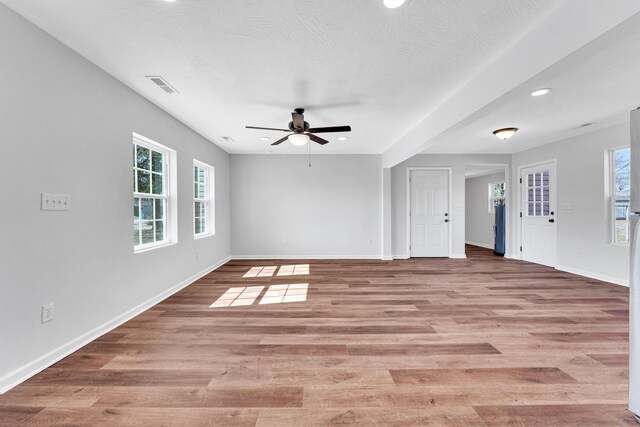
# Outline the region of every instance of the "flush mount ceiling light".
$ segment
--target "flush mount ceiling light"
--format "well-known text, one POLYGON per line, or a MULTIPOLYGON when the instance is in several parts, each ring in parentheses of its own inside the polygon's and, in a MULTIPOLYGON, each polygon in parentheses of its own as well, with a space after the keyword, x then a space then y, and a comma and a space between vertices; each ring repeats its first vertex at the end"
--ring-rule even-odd
POLYGON ((260 137, 259 139, 262 141, 268 141, 272 138, 268 137, 260 137))
POLYGON ((342 136, 338 138, 338 140, 343 141, 347 141, 348 139, 348 137, 344 136, 342 136))
POLYGON ((493 134, 500 139, 505 140, 506 140, 512 137, 518 130, 518 128, 512 127, 508 127, 510 128, 505 128, 499 129, 494 131, 493 134))
POLYGON ((177 0, 163 0, 166 2, 171 2, 169 3, 174 2, 177 0))
POLYGON ((305 134, 293 134, 288 137, 288 140, 295 146, 303 146, 308 143, 309 140, 309 136, 305 134))
POLYGON ((386 8, 390 9, 394 9, 399 7, 406 3, 406 0, 383 0, 383 4, 386 8))
POLYGON ((549 88, 542 88, 535 90, 529 94, 532 95, 530 96, 536 97, 545 95, 549 93, 553 89, 549 88))

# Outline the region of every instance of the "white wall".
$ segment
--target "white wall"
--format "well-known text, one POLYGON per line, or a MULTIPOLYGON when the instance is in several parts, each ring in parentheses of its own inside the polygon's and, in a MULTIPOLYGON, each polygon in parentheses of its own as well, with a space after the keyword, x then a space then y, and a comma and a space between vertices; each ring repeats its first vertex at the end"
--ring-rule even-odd
MULTIPOLYGON (((391 176, 392 184, 392 250, 394 258, 401 258, 408 257, 407 248, 407 167, 453 167, 452 200, 453 210, 450 223, 453 228, 453 257, 464 257, 465 250, 465 166, 472 164, 511 164, 511 155, 485 155, 481 154, 465 155, 421 154, 413 157, 392 168, 391 176)), ((509 191, 507 187, 507 197, 509 197, 509 191)))
POLYGON ((472 244, 484 247, 494 248, 494 237, 495 213, 489 212, 488 205, 488 184, 504 181, 505 177, 504 172, 499 173, 471 178, 465 180, 465 237, 466 243, 472 244))
MULTIPOLYGON (((607 280, 617 283, 628 283, 629 261, 629 246, 615 245, 608 242, 606 215, 607 205, 605 199, 605 153, 608 149, 630 144, 629 123, 594 132, 522 152, 513 155, 512 188, 518 188, 518 167, 557 158, 557 196, 558 268, 607 280), (561 209, 566 202, 574 205, 572 210, 561 209)), ((510 235, 514 246, 519 245, 517 232, 519 225, 519 212, 518 203, 512 203, 510 210, 514 232, 510 235)))
POLYGON ((232 255, 242 257, 327 257, 382 258, 382 176, 381 157, 377 155, 311 155, 312 167, 308 167, 307 155, 231 155, 232 255))
POLYGON ((0 95, 0 261, 0 392, 108 328, 107 323, 124 315, 134 308, 226 259, 230 255, 229 210, 229 156, 216 147, 5 7, 0 5, 0 79, 3 83, 0 95), (132 206, 132 135, 134 131, 177 150, 179 203, 178 244, 139 254, 133 253, 132 206), (192 231, 192 161, 194 157, 215 167, 216 215, 216 236, 194 241, 192 231), (41 192, 71 194, 73 209, 69 212, 40 212, 41 192), (41 305, 55 302, 55 320, 40 324, 41 305))

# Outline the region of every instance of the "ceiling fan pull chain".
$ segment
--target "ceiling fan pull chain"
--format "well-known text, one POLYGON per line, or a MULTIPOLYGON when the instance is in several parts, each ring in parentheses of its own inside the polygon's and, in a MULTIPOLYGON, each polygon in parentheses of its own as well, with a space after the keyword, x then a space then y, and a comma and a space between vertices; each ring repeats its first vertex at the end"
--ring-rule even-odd
POLYGON ((308 143, 307 145, 308 149, 308 166, 311 167, 310 154, 310 145, 312 144, 308 143))

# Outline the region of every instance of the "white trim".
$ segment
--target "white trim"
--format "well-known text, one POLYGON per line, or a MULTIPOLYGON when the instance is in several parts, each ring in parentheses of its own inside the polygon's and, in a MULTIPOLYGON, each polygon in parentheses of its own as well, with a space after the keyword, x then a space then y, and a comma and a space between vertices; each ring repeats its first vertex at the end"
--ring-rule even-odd
MULTIPOLYGON (((178 243, 177 174, 177 152, 173 149, 134 132, 132 132, 132 144, 146 148, 163 154, 163 194, 159 195, 148 193, 140 193, 133 190, 131 199, 140 198, 163 199, 165 204, 164 220, 165 226, 165 239, 159 242, 155 242, 147 244, 133 245, 133 250, 136 254, 178 243)), ((150 173, 152 173, 152 166, 150 162, 150 173)), ((136 163, 134 170, 138 167, 136 163)))
POLYGON ((408 254, 394 254, 392 255, 393 259, 399 259, 403 260, 404 259, 408 259, 410 258, 408 254))
POLYGON ((193 283, 193 282, 215 270, 230 261, 232 257, 228 257, 193 275, 174 286, 153 297, 107 322, 91 330, 42 356, 0 377, 0 394, 4 393, 74 352, 98 338, 140 314, 193 283))
POLYGON ((193 232, 194 240, 215 235, 215 168, 208 164, 193 158, 193 168, 197 167, 205 171, 205 190, 206 194, 205 199, 197 199, 194 193, 192 197, 192 210, 193 232), (205 221, 206 225, 205 232, 197 234, 195 232, 195 202, 201 202, 205 203, 205 221))
MULTIPOLYGON (((553 204, 557 213, 558 209, 557 198, 558 187, 558 174, 557 159, 553 158, 547 160, 519 166, 516 180, 518 191, 518 204, 516 214, 518 222, 517 231, 517 243, 516 248, 519 248, 523 246, 522 237, 522 223, 523 217, 519 217, 521 212, 524 216, 523 201, 523 197, 524 197, 522 189, 525 181, 519 182, 522 177, 522 170, 527 168, 549 164, 553 164, 554 172, 554 178, 552 196, 553 204)), ((558 227, 556 226, 555 235, 556 233, 556 256, 555 263, 551 267, 556 267, 558 262, 558 256, 559 252, 558 248, 559 244, 558 234, 558 227)), ((522 250, 516 252, 518 254, 516 259, 526 261, 522 259, 522 250)))
POLYGON ((494 246, 481 243, 466 241, 465 244, 476 246, 488 249, 494 249, 494 246))
POLYGON ((287 259, 296 260, 304 260, 308 259, 317 260, 352 259, 357 260, 359 259, 364 260, 381 260, 381 255, 376 255, 232 255, 231 260, 289 260, 287 259))
POLYGON ((510 253, 505 253, 503 257, 503 258, 515 260, 519 260, 519 258, 514 255, 510 253))
POLYGON ((411 252, 410 248, 411 238, 411 219, 410 215, 411 201, 411 180, 410 182, 411 171, 417 171, 421 170, 428 171, 448 171, 448 202, 449 224, 448 229, 449 251, 449 258, 453 258, 453 167, 406 167, 406 198, 407 200, 405 216, 406 214, 406 250, 409 258, 411 258, 411 252))
POLYGON ((557 270, 586 277, 603 281, 622 286, 629 287, 629 281, 627 280, 597 273, 566 266, 559 265, 555 267, 557 270))
POLYGON ((466 254, 453 254, 449 257, 452 259, 467 259, 467 258, 466 254))
POLYGON ((382 256, 380 259, 384 261, 390 261, 394 259, 392 256, 382 256))

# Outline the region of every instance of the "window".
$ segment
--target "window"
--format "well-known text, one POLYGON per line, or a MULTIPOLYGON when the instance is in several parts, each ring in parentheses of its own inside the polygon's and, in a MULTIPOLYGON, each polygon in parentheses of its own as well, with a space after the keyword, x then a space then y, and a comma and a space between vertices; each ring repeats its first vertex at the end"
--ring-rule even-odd
POLYGON ((194 161, 193 171, 194 191, 193 195, 194 217, 194 237, 201 237, 214 234, 213 207, 212 199, 213 179, 213 167, 207 165, 198 161, 194 161))
POLYGON ((539 171, 541 172, 532 173, 527 175, 527 216, 532 217, 542 217, 549 216, 550 212, 549 174, 549 171, 539 171))
POLYGON ((488 196, 489 200, 488 205, 488 209, 489 213, 495 213, 495 206, 504 205, 505 201, 505 182, 497 182, 495 183, 489 183, 488 188, 488 196))
POLYGON ((629 215, 630 193, 631 182, 630 169, 630 147, 625 148, 615 149, 610 151, 610 204, 612 223, 612 230, 611 234, 613 243, 629 244, 629 215))
POLYGON ((134 134, 133 143, 133 196, 134 230, 133 235, 134 247, 136 251, 163 245, 171 242, 169 230, 170 226, 168 222, 170 201, 169 196, 169 160, 171 156, 171 150, 141 136, 134 134))

